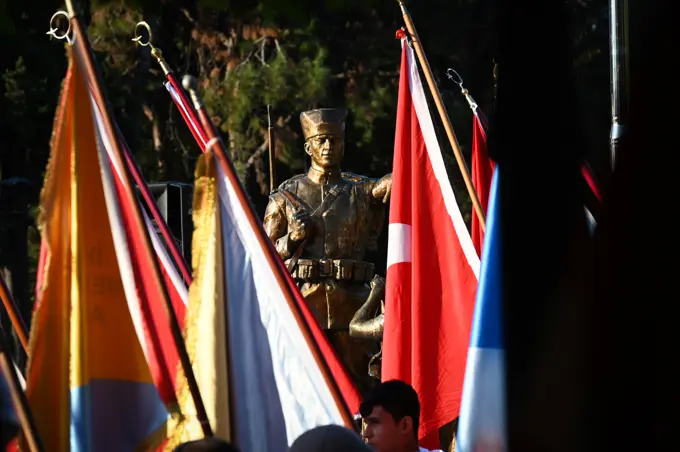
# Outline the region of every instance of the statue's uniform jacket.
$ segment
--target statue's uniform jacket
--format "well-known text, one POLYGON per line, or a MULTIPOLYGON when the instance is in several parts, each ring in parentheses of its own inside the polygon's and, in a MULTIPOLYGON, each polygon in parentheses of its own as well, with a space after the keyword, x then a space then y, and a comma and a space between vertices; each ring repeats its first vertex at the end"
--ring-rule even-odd
POLYGON ((356 379, 366 380, 368 361, 376 344, 350 339, 348 332, 349 324, 356 312, 366 300, 370 292, 369 282, 374 274, 374 265, 363 260, 367 251, 374 251, 385 220, 385 204, 371 194, 379 180, 348 173, 323 173, 311 168, 308 173, 296 176, 286 181, 271 196, 265 213, 264 226, 267 234, 274 243, 280 256, 288 263, 301 243, 291 241, 289 226, 294 220, 294 216, 302 210, 312 217, 312 231, 292 273, 313 314, 356 379), (334 187, 338 195, 329 203, 317 212, 323 200, 334 187), (284 195, 283 191, 287 192, 295 202, 284 195))

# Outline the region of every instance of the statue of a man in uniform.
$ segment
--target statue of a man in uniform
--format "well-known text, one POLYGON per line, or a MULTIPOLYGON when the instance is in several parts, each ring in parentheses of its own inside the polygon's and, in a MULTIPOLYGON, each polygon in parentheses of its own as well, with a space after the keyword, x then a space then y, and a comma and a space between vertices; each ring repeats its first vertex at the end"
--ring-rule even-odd
POLYGON ((340 171, 345 147, 345 121, 347 114, 346 109, 319 109, 301 113, 300 119, 305 140, 305 152, 311 156, 311 167, 307 173, 295 176, 281 184, 270 196, 264 219, 265 230, 296 281, 312 312, 360 389, 364 391, 375 382, 368 374, 368 365, 371 358, 378 350, 378 341, 350 337, 349 326, 357 311, 366 303, 372 290, 369 284, 374 278, 375 268, 373 263, 364 261, 366 252, 375 250, 385 219, 385 206, 391 193, 391 174, 375 179, 340 171))

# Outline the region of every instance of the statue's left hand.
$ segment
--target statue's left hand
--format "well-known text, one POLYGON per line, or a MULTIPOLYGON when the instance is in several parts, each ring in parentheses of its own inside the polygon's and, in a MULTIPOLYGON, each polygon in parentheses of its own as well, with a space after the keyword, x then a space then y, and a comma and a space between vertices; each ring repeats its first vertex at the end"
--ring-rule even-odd
POLYGON ((372 191, 372 195, 375 199, 380 200, 384 203, 388 202, 391 194, 392 180, 392 174, 390 173, 379 180, 374 187, 372 191))
POLYGON ((382 277, 378 275, 375 275, 369 284, 372 290, 380 291, 384 292, 386 283, 385 278, 382 277))

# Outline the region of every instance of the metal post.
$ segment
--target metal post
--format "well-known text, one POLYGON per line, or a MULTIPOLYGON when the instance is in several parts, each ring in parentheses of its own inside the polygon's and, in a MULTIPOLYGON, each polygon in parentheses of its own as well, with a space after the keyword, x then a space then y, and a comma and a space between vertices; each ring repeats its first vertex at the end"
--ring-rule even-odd
POLYGON ((610 139, 610 158, 611 170, 615 168, 617 152, 624 137, 628 111, 628 79, 627 75, 628 67, 627 62, 628 58, 627 43, 627 6, 628 0, 610 0, 610 29, 611 97, 612 121, 610 139))

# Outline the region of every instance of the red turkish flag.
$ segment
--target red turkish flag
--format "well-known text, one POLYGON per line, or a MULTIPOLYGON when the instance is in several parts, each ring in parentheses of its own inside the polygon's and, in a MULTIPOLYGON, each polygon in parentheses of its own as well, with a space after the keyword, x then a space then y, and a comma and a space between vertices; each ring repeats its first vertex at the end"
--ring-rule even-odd
POLYGON ((402 61, 397 114, 392 192, 389 219, 388 257, 382 372, 383 381, 398 379, 411 384, 419 394, 421 404, 420 435, 422 447, 438 449, 438 429, 457 417, 459 412, 480 261, 460 211, 446 170, 412 49, 402 41, 402 61))
MULTIPOLYGON (((483 211, 486 215, 492 178, 495 165, 488 155, 486 133, 477 112, 473 114, 472 164, 472 181, 483 211)), ((478 217, 473 208, 472 214, 471 227, 471 234, 472 240, 478 255, 481 257, 482 246, 484 239, 484 234, 478 217)))

